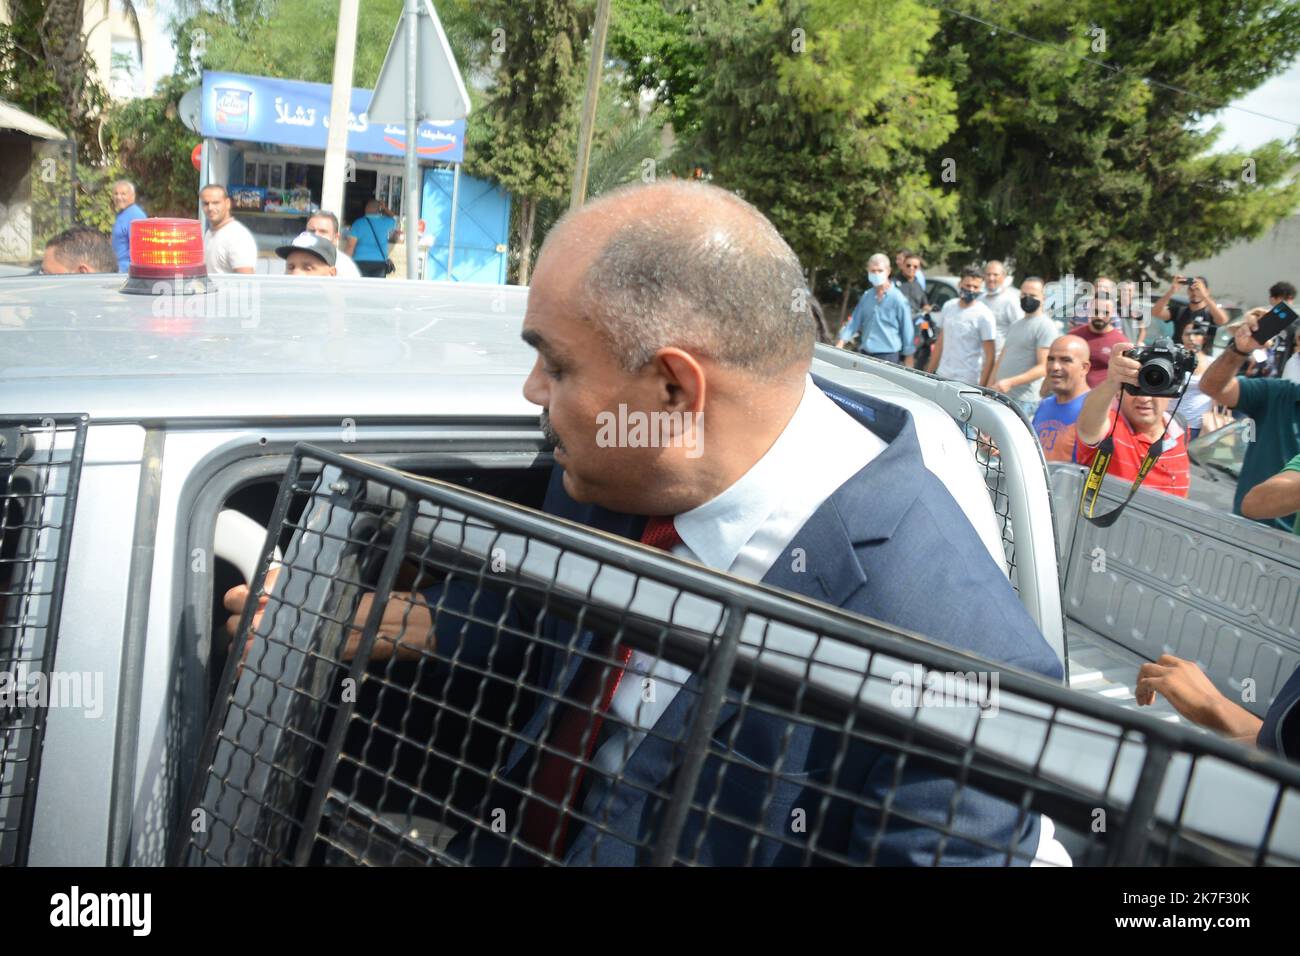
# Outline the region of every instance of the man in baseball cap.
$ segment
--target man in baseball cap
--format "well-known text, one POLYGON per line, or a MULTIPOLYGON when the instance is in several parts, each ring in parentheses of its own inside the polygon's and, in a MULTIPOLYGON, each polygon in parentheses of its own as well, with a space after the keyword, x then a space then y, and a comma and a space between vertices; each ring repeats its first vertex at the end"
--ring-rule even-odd
POLYGON ((336 246, 329 240, 305 231, 294 238, 290 244, 278 247, 276 251, 278 256, 286 260, 285 275, 298 276, 333 276, 337 274, 336 265, 336 246))

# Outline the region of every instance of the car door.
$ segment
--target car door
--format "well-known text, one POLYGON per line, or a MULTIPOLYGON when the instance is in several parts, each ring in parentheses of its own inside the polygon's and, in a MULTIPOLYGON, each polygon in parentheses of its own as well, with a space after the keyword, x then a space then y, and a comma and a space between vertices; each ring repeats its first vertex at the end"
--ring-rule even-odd
POLYGON ((262 610, 245 609, 246 652, 227 666, 176 845, 176 862, 191 864, 745 864, 1029 862, 1044 852, 1045 833, 1068 837, 1076 862, 1169 862, 1184 859, 1179 835, 1212 834, 1222 848, 1216 860, 1293 858, 1294 798, 1300 770, 1269 759, 1249 760, 1226 742, 1106 706, 1031 675, 996 665, 808 599, 731 577, 641 546, 611 528, 600 531, 480 494, 301 445, 282 484, 276 523, 305 501, 262 610), (590 688, 622 670, 626 649, 652 660, 634 673, 646 707, 666 704, 641 738, 608 750, 618 727, 591 753, 563 748, 557 737, 578 718, 594 743, 601 742, 597 721, 615 720, 590 688), (1245 793, 1246 782, 1260 795, 1234 799, 1232 815, 1205 812, 1204 797, 1245 793), (1161 805, 1193 808, 1177 821, 1153 828, 1155 786, 1161 805), (539 837, 534 824, 566 797, 575 807, 539 837), (1171 772, 1176 762, 1214 756, 1213 767, 1195 775, 1171 772), (1102 833, 1089 826, 1100 804, 1118 823, 1102 833), (550 789, 547 775, 559 763, 562 787, 550 789))

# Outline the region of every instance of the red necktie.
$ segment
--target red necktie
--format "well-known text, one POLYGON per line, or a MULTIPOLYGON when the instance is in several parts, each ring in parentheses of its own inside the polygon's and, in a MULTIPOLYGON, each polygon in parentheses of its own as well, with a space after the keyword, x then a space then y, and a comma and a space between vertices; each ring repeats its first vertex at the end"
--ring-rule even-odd
MULTIPOLYGON (((559 857, 563 854, 571 801, 580 789, 583 777, 599 735, 604 716, 620 683, 632 653, 631 647, 619 651, 617 666, 590 660, 581 665, 573 685, 579 689, 575 696, 560 703, 563 712, 550 737, 549 746, 558 752, 545 751, 541 756, 532 782, 532 793, 560 806, 560 810, 534 799, 526 802, 521 836, 532 846, 559 857), (580 755, 580 763, 573 760, 580 755)), ((643 544, 668 551, 680 540, 671 517, 650 517, 640 539, 643 544)), ((608 642, 597 638, 592 651, 607 650, 608 642)))

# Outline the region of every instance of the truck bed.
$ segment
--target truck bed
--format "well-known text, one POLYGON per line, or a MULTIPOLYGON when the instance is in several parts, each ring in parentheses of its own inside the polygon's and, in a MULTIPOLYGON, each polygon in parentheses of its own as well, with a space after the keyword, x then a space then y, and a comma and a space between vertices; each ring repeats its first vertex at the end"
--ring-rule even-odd
POLYGON ((1137 673, 1144 660, 1140 655, 1127 650, 1111 640, 1080 623, 1067 618, 1066 627, 1069 657, 1069 684, 1072 689, 1108 699, 1128 709, 1137 710, 1170 722, 1186 723, 1163 697, 1158 696, 1152 705, 1139 708, 1134 697, 1134 689, 1137 673))

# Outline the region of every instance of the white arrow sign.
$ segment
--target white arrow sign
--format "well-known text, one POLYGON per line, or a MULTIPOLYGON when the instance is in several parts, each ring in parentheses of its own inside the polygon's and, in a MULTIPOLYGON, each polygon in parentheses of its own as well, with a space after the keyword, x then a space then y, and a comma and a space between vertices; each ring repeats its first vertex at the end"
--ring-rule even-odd
MULTIPOLYGON (((466 117, 470 111, 470 101, 452 51, 438 17, 429 0, 419 2, 416 107, 418 120, 453 120, 466 117)), ((406 59, 407 55, 406 20, 404 16, 399 21, 382 66, 367 113, 370 122, 406 124, 406 59)))

